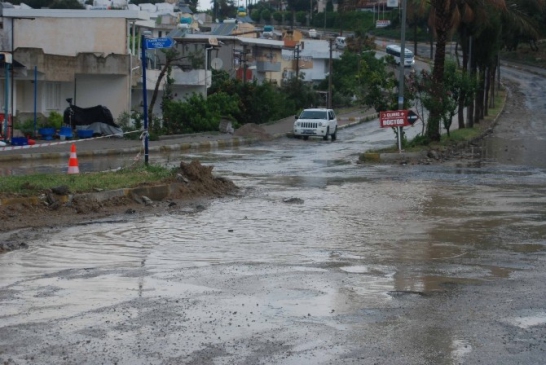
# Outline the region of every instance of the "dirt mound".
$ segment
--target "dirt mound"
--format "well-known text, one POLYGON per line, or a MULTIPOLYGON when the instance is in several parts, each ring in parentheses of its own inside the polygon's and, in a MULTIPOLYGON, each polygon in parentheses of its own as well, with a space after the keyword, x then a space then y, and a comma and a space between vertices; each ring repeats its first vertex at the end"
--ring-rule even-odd
POLYGON ((213 196, 223 196, 236 190, 237 186, 230 180, 222 177, 217 177, 212 174, 213 166, 203 166, 198 160, 194 160, 190 163, 180 162, 180 172, 186 183, 181 185, 179 189, 180 196, 176 197, 192 197, 208 195, 213 196))
POLYGON ((273 139, 273 136, 266 132, 264 128, 254 123, 250 123, 244 125, 236 130, 234 134, 236 136, 247 138, 255 138, 261 140, 267 141, 273 139))
MULTIPOLYGON (((214 166, 203 166, 199 161, 195 160, 189 163, 181 162, 176 178, 172 178, 167 181, 157 183, 157 185, 167 184, 176 188, 170 190, 171 194, 162 201, 144 201, 140 196, 138 200, 127 196, 120 196, 105 200, 98 201, 94 196, 75 194, 70 202, 61 199, 61 194, 56 194, 50 191, 45 194, 49 199, 40 199, 40 204, 32 204, 25 202, 18 204, 0 206, 0 232, 7 232, 22 228, 35 228, 62 226, 78 224, 83 222, 115 215, 125 214, 129 211, 133 213, 143 212, 160 214, 167 212, 172 213, 176 209, 191 205, 195 202, 224 196, 236 192, 238 188, 231 180, 223 177, 215 176, 212 172, 214 166)), ((0 244, 3 239, 0 235, 0 244)))

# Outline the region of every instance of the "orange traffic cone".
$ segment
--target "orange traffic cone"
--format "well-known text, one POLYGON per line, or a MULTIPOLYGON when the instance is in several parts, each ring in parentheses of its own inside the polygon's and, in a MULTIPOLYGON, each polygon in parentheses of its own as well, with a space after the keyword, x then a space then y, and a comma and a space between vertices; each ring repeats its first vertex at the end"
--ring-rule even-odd
POLYGON ((74 143, 73 143, 71 147, 71 149, 67 173, 70 174, 78 174, 79 172, 78 162, 76 152, 76 147, 74 143))

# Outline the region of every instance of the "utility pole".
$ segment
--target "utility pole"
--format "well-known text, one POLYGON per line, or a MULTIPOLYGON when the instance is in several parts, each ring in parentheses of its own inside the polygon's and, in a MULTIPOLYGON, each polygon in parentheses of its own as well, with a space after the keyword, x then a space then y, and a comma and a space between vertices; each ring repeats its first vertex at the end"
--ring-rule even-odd
MULTIPOLYGON (((398 106, 398 110, 404 110, 404 80, 405 50, 405 39, 406 17, 406 4, 407 0, 402 0, 402 8, 401 31, 401 44, 400 59, 399 82, 399 87, 398 106)), ((398 131, 398 142, 399 152, 403 151, 402 150, 401 144, 402 142, 402 136, 403 130, 401 127, 397 127, 398 131)))
POLYGON ((247 73, 247 62, 246 58, 247 52, 246 45, 243 45, 242 61, 243 65, 243 83, 246 83, 247 73))
POLYGON ((299 80, 299 66, 300 50, 300 46, 301 45, 297 44, 294 49, 294 56, 296 63, 296 79, 299 80))
POLYGON ((399 86, 398 109, 403 111, 404 103, 404 77, 405 55, 405 38, 406 16, 406 0, 402 0, 402 10, 401 33, 401 46, 400 57, 399 86))
POLYGON ((312 20, 313 4, 313 0, 310 0, 310 8, 308 22, 308 26, 311 27, 312 25, 312 20))
POLYGON ((328 93, 327 108, 330 109, 332 108, 332 100, 331 102, 332 96, 332 50, 333 38, 329 38, 329 65, 328 86, 328 93))

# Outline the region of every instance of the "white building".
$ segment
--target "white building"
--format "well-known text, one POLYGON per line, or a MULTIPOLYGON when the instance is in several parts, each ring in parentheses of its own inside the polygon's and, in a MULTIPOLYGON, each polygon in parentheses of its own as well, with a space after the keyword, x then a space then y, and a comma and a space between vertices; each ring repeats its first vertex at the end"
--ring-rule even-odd
MULTIPOLYGON (((298 73, 303 76, 303 81, 308 82, 320 82, 326 78, 329 72, 330 58, 330 45, 328 40, 318 40, 304 39, 299 45, 299 52, 295 49, 283 49, 282 54, 283 60, 289 60, 294 61, 290 67, 286 67, 283 71, 283 79, 294 77, 298 73), (296 66, 295 60, 299 58, 299 62, 296 66)), ((342 53, 332 44, 332 59, 339 59, 342 53)))
MULTIPOLYGON (((68 105, 65 99, 73 98, 75 105, 82 107, 101 105, 108 107, 115 118, 124 111, 128 111, 131 103, 129 90, 138 77, 134 72, 139 64, 135 48, 131 49, 130 34, 130 26, 138 20, 148 19, 148 14, 139 11, 119 10, 115 11, 99 10, 3 9, 0 37, 1 51, 13 54, 14 68, 13 77, 8 84, 10 92, 8 104, 6 107, 5 88, 0 88, 0 101, 3 110, 8 109, 8 113, 16 117, 20 114, 30 116, 36 108, 37 113, 47 116, 52 111, 63 112, 68 105)), ((0 64, 0 85, 6 85, 5 64, 0 64)))

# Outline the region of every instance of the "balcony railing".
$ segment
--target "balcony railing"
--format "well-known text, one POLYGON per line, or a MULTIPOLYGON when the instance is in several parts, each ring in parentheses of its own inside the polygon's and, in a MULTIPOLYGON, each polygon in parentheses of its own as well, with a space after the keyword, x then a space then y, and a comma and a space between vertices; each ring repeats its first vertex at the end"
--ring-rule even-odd
POLYGON ((280 72, 281 70, 281 64, 282 63, 278 62, 260 61, 256 61, 256 68, 258 72, 280 72))

